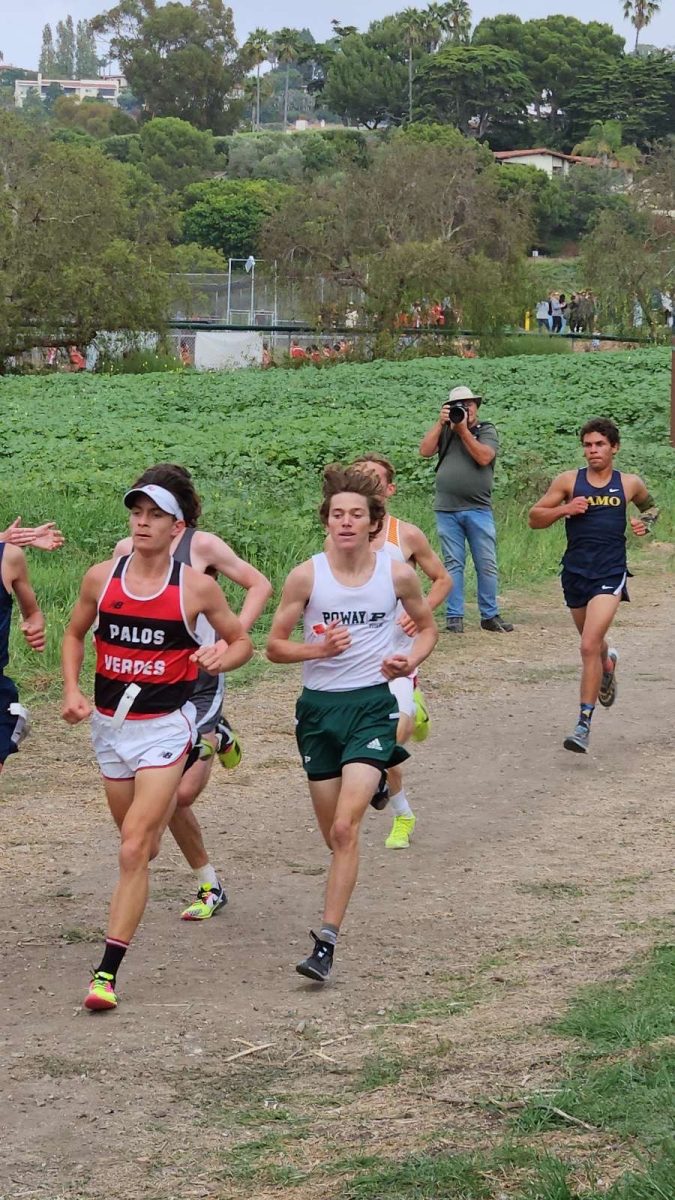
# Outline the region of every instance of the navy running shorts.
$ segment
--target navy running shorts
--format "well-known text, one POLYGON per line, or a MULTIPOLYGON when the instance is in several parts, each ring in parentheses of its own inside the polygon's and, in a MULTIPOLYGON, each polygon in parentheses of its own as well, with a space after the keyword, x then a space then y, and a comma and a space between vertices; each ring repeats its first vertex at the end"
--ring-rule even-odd
POLYGON ((561 576, 561 581, 565 603, 570 609, 585 608, 590 600, 599 595, 611 595, 620 596, 621 600, 628 602, 629 597, 626 585, 627 575, 626 571, 595 580, 574 573, 563 569, 561 576))

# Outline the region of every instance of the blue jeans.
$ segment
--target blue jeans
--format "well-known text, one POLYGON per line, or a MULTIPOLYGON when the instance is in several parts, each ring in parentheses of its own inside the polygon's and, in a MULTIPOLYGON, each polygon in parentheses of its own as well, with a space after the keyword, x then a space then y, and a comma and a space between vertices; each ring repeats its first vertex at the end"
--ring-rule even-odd
POLYGON ((474 509, 450 512, 436 511, 436 521, 444 562, 453 582, 453 587, 448 597, 446 609, 447 618, 464 616, 464 579, 466 552, 466 542, 468 541, 477 576, 477 598, 481 619, 493 618, 498 612, 497 596, 498 586, 498 576, 496 554, 496 530, 492 512, 488 509, 474 509))

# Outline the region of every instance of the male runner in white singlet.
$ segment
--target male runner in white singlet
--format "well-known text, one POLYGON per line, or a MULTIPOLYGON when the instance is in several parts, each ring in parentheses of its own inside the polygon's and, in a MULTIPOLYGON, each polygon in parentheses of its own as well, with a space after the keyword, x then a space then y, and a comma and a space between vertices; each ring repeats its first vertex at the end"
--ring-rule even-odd
MULTIPOLYGON (((189 756, 185 770, 178 787, 177 804, 168 828, 194 873, 198 897, 181 913, 182 919, 192 921, 209 919, 227 903, 226 893, 206 850, 200 825, 192 806, 207 784, 216 754, 224 767, 235 767, 242 757, 239 742, 222 712, 226 677, 200 670, 191 698, 196 710, 195 721, 199 739, 189 756)), ((238 618, 248 634, 273 592, 271 584, 262 573, 236 555, 230 546, 215 534, 195 528, 201 512, 201 502, 188 471, 177 464, 161 463, 146 470, 135 483, 134 488, 153 483, 168 489, 178 499, 184 518, 170 548, 173 558, 215 578, 218 573, 245 589, 246 595, 238 618)), ((198 630, 202 644, 215 641, 215 633, 200 616, 198 630)), ((115 546, 114 558, 129 554, 132 548, 131 538, 125 538, 115 546)))
POLYGON ((378 481, 373 475, 334 465, 326 469, 320 515, 329 536, 327 550, 296 567, 287 578, 268 638, 267 655, 275 663, 302 662, 304 687, 296 707, 296 735, 319 828, 332 853, 319 936, 313 933, 314 949, 296 968, 300 974, 321 983, 329 978, 339 929, 357 878, 360 823, 385 769, 409 756, 395 741, 400 707, 387 682, 411 675, 437 644, 438 632, 416 575, 410 567, 370 547, 382 527, 385 512, 378 481), (392 652, 399 600, 419 630, 407 656, 392 652), (301 616, 305 630, 302 643, 290 637, 301 616))
MULTIPOLYGON (((443 563, 431 546, 424 532, 413 524, 387 514, 382 529, 371 544, 373 549, 385 551, 396 561, 409 563, 413 568, 419 566, 432 584, 426 599, 432 611, 443 603, 452 588, 452 581, 443 563)), ((398 699, 401 716, 398 723, 397 742, 404 745, 412 735, 414 740, 423 740, 429 735, 430 719, 423 696, 414 673, 409 677, 392 680, 389 686, 398 699)), ((391 808, 393 812, 393 823, 385 842, 386 848, 399 849, 408 848, 416 823, 416 818, 409 804, 403 785, 402 766, 392 766, 387 773, 391 808)), ((372 471, 378 479, 386 510, 388 500, 396 493, 395 468, 391 462, 378 454, 366 454, 351 464, 358 470, 372 471)), ((400 604, 395 635, 395 652, 408 655, 417 628, 400 604)))
POLYGON ((63 642, 64 720, 73 725, 91 716, 92 738, 110 810, 120 832, 119 879, 112 898, 104 955, 91 981, 84 1006, 93 1011, 116 1008, 116 974, 147 903, 149 862, 158 853, 161 837, 174 810, 178 786, 189 751, 196 740, 195 709, 190 698, 200 668, 215 674, 243 665, 252 656, 253 646, 214 580, 171 558, 170 547, 185 516, 174 494, 158 485, 150 484, 130 490, 123 499, 131 512, 132 554, 94 566, 86 574, 63 642), (86 634, 93 624, 96 650, 95 712, 79 686, 86 634), (203 614, 220 638, 214 644, 200 645, 195 624, 203 614))

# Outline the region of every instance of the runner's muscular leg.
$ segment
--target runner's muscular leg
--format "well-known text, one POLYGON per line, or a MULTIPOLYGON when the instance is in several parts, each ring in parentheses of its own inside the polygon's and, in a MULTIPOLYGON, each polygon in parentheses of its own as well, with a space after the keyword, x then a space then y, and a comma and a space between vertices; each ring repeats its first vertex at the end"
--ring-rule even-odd
MULTIPOLYGON (((214 759, 213 755, 206 759, 196 761, 183 776, 178 787, 176 808, 171 817, 169 824, 170 831, 190 867, 194 870, 204 866, 209 862, 199 822, 191 806, 204 789, 210 776, 214 759)), ((215 735, 209 734, 203 738, 215 746, 215 735)))
POLYGON ((585 609, 570 610, 581 634, 580 648, 582 663, 580 698, 581 703, 596 705, 602 679, 603 665, 607 652, 606 635, 616 614, 621 597, 613 595, 596 595, 590 600, 585 609), (577 614, 583 614, 580 622, 577 614))
POLYGON ((329 835, 333 855, 327 880, 323 921, 339 928, 357 879, 359 859, 359 832, 362 819, 380 778, 380 769, 366 763, 355 762, 344 764, 340 790, 329 835))
POLYGON ((175 801, 177 787, 185 759, 184 755, 177 763, 165 768, 153 768, 140 770, 133 781, 105 781, 109 805, 120 829, 121 841, 119 856, 120 875, 111 900, 108 937, 129 943, 141 919, 147 901, 149 861, 157 854, 162 833, 175 801), (132 800, 123 812, 129 794, 132 800), (126 792, 121 784, 126 784, 126 792))
POLYGON ((342 781, 340 776, 326 780, 309 780, 308 783, 315 814, 320 831, 329 849, 332 849, 330 834, 338 801, 342 781))

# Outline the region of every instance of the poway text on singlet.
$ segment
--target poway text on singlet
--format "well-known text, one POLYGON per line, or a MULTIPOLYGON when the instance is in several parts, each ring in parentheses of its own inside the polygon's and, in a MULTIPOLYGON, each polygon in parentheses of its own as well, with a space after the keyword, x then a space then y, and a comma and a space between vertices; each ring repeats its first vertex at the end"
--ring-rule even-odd
POLYGON ((382 551, 376 551, 374 569, 369 579, 361 586, 351 587, 342 584, 333 576, 326 553, 315 554, 312 559, 314 578, 312 590, 304 612, 304 640, 309 644, 322 640, 328 625, 337 620, 348 628, 351 636, 351 646, 341 654, 332 658, 312 660, 303 663, 303 682, 308 689, 323 691, 343 691, 377 685, 385 682, 381 669, 382 660, 392 654, 397 602, 392 576, 392 558, 382 551))

